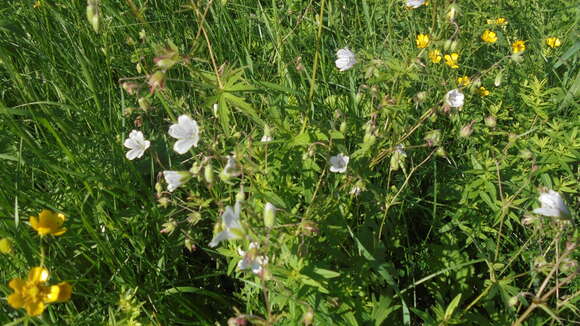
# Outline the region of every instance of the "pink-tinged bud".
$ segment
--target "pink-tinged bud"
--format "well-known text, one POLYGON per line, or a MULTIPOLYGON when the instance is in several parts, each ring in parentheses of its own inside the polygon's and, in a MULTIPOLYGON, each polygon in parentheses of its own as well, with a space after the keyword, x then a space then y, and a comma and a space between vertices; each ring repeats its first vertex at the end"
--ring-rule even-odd
POLYGON ((313 322, 314 316, 314 312, 313 314, 312 308, 308 308, 310 309, 308 311, 304 313, 303 318, 302 320, 304 325, 307 326, 311 325, 313 322))
POLYGON ((153 74, 149 76, 148 83, 150 87, 150 93, 152 94, 158 89, 164 89, 165 87, 165 83, 166 77, 165 73, 161 71, 158 71, 153 74))
POLYGON ((140 84, 132 82, 125 82, 123 83, 122 84, 122 88, 130 95, 135 95, 138 89, 141 87, 140 84))
POLYGON ((472 122, 463 127, 460 131, 460 137, 466 138, 470 136, 473 132, 473 125, 475 121, 474 119, 472 122))
POLYGON ((301 223, 300 228, 301 230, 303 235, 309 236, 316 235, 319 231, 318 225, 314 222, 309 220, 305 220, 301 223))
POLYGON ((487 116, 484 120, 485 124, 490 128, 495 128, 497 123, 496 118, 494 116, 490 115, 491 116, 487 116))
POLYGON ((163 224, 163 228, 160 232, 160 233, 165 234, 172 234, 175 230, 177 226, 177 222, 175 220, 171 220, 163 224))

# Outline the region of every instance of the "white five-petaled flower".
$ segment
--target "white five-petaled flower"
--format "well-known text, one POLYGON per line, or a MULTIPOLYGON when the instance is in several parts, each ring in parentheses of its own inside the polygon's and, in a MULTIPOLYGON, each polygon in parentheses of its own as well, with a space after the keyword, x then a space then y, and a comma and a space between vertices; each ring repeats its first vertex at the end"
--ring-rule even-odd
POLYGON ((258 256, 257 253, 259 246, 256 242, 250 242, 248 253, 238 248, 239 255, 242 256, 242 260, 238 261, 237 268, 240 270, 244 270, 251 269, 253 273, 257 275, 261 275, 263 271, 264 266, 268 263, 268 256, 258 256))
POLYGON ((346 48, 339 49, 337 52, 337 59, 335 62, 336 66, 341 72, 349 69, 353 67, 356 63, 356 61, 355 54, 347 48, 345 47, 346 48))
POLYGON ((533 210, 534 213, 550 217, 564 217, 569 215, 570 213, 559 193, 554 191, 550 189, 548 192, 542 192, 540 195, 538 200, 540 201, 541 207, 533 210))
POLYGON ((178 139, 173 148, 177 153, 182 154, 186 153, 193 146, 197 147, 199 139, 199 128, 197 122, 187 115, 182 115, 178 117, 178 123, 171 125, 169 129, 169 135, 174 138, 178 139))
POLYGON ((167 170, 162 172, 166 181, 168 185, 168 188, 167 186, 168 191, 172 192, 177 188, 186 183, 191 177, 191 176, 190 172, 186 171, 171 171, 167 170))
POLYGON ((209 244, 210 247, 216 247, 221 241, 233 239, 234 240, 243 238, 243 229, 239 219, 240 219, 240 202, 236 201, 233 210, 231 206, 227 206, 225 212, 222 214, 221 219, 222 231, 215 235, 209 244))
POLYGON ((332 172, 339 173, 343 173, 346 171, 349 161, 349 157, 341 153, 337 155, 330 158, 330 171, 332 172))
POLYGON ((146 149, 148 149, 150 145, 150 141, 145 140, 143 133, 140 131, 134 130, 129 134, 129 138, 125 139, 124 144, 125 147, 130 149, 126 154, 126 159, 132 160, 136 158, 141 158, 143 155, 146 149))
POLYGON ((407 0, 406 3, 407 6, 410 7, 415 8, 415 9, 419 7, 424 4, 426 0, 407 0))
POLYGON ((464 102, 464 94, 458 89, 454 89, 450 91, 445 95, 445 104, 449 106, 450 107, 457 108, 463 106, 464 102))

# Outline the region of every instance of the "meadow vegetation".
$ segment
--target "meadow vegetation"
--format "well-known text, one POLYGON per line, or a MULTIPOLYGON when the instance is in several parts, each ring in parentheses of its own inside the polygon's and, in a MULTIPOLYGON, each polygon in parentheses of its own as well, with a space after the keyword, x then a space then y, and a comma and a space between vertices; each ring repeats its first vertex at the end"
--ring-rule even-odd
POLYGON ((510 0, 496 1, 408 0, 87 0, 4 1, 0 9, 0 317, 2 325, 571 325, 579 322, 578 241, 579 110, 578 33, 579 6, 575 1, 510 0))

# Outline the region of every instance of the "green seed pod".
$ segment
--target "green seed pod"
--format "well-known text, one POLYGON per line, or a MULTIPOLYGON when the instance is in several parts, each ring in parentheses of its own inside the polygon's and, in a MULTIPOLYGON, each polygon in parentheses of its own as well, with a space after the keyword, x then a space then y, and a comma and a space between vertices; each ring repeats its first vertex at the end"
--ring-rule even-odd
POLYGON ((267 228, 271 228, 274 224, 276 211, 276 207, 272 204, 268 202, 267 202, 264 208, 263 216, 264 220, 264 223, 267 228))
POLYGON ((207 183, 211 185, 214 181, 214 174, 212 165, 210 160, 210 162, 207 163, 204 169, 204 178, 207 183))
POLYGON ((89 0, 87 1, 87 5, 86 12, 87 18, 93 29, 97 34, 99 32, 100 20, 100 14, 98 2, 97 0, 89 0))

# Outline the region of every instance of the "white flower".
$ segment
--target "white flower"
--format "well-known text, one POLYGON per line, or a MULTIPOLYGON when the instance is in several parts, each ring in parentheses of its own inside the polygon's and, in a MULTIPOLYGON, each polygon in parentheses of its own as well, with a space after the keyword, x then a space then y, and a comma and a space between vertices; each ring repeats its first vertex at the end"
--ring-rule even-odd
POLYGON ((248 252, 238 249, 238 254, 244 258, 237 263, 237 268, 240 270, 244 270, 251 269, 254 274, 259 275, 263 273, 263 268, 268 262, 268 256, 257 256, 257 250, 260 246, 256 243, 251 241, 248 252))
POLYGON ((349 160, 349 157, 341 153, 337 155, 330 158, 330 166, 331 164, 330 171, 332 172, 339 173, 343 173, 346 171, 349 160))
POLYGON ((445 95, 445 104, 449 106, 450 107, 457 108, 463 106, 464 102, 464 94, 459 91, 459 89, 454 89, 450 91, 445 95))
POLYGON ((182 154, 186 153, 193 146, 197 147, 199 139, 199 128, 197 122, 186 115, 182 115, 178 117, 178 123, 170 126, 169 131, 169 135, 174 138, 179 139, 174 145, 174 149, 177 153, 182 154))
POLYGON ((348 48, 343 48, 338 50, 336 54, 338 58, 335 62, 336 66, 341 72, 349 69, 353 67, 356 63, 355 53, 351 52, 348 48))
POLYGON ((210 247, 215 247, 222 241, 232 239, 241 239, 243 236, 243 229, 239 220, 240 216, 240 202, 236 201, 233 210, 231 206, 227 206, 225 211, 221 217, 221 222, 223 230, 216 235, 214 237, 209 244, 210 247))
POLYGON ((186 171, 169 171, 167 170, 162 172, 166 181, 168 185, 167 189, 172 193, 175 189, 184 184, 191 178, 191 176, 190 172, 186 171))
POLYGON ((145 140, 143 133, 140 131, 134 130, 129 134, 129 138, 125 139, 124 144, 125 147, 130 149, 126 154, 127 159, 132 160, 136 158, 141 158, 143 155, 146 149, 148 149, 150 145, 150 141, 145 140))
POLYGON ((225 168, 224 166, 223 174, 229 177, 235 177, 241 175, 241 169, 237 161, 233 156, 229 155, 227 157, 227 162, 225 168))
POLYGON ((542 192, 540 195, 538 200, 540 201, 541 207, 533 210, 533 213, 551 217, 561 217, 568 216, 570 213, 559 193, 554 191, 550 189, 548 192, 542 192))
POLYGON ((407 6, 410 7, 415 8, 415 9, 419 7, 424 4, 426 0, 407 0, 406 3, 407 6))

